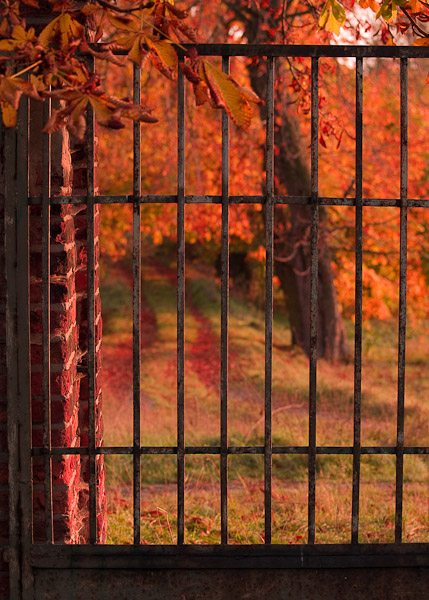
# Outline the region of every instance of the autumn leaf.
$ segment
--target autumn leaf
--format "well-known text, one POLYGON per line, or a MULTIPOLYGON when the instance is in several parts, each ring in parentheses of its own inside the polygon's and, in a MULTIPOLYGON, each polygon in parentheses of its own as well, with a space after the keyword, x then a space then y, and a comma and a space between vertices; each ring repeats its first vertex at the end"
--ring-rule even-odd
POLYGON ((370 8, 373 12, 377 13, 380 7, 380 4, 374 0, 360 0, 359 3, 360 6, 365 9, 366 8, 370 8))
POLYGON ((73 42, 84 39, 84 27, 68 13, 64 12, 50 22, 39 35, 39 43, 45 48, 49 48, 56 40, 60 40, 60 46, 63 51, 67 50, 68 46, 73 42))
POLYGON ((61 110, 53 112, 43 131, 47 133, 53 133, 65 125, 77 139, 82 139, 86 128, 85 112, 89 104, 92 108, 96 119, 99 124, 112 129, 120 129, 124 127, 122 117, 143 122, 153 123, 158 121, 144 105, 136 105, 128 100, 122 100, 106 94, 99 88, 94 90, 90 93, 72 88, 65 88, 44 93, 46 95, 60 99, 66 102, 66 106, 61 110))
POLYGON ((132 17, 114 14, 110 10, 108 13, 108 19, 111 24, 115 27, 120 30, 127 31, 135 31, 139 29, 135 26, 135 21, 132 17))
POLYGON ((325 5, 320 15, 318 24, 320 29, 324 29, 333 33, 336 35, 339 35, 341 27, 346 19, 345 9, 340 3, 335 0, 328 0, 325 5))
POLYGON ((34 42, 36 38, 35 37, 35 30, 32 26, 27 32, 21 25, 15 25, 13 28, 11 37, 7 39, 0 40, 0 50, 9 51, 13 51, 21 47, 28 42, 34 42))
POLYGON ((224 108, 235 123, 243 129, 247 129, 250 125, 252 114, 252 110, 244 94, 240 91, 240 87, 234 82, 230 76, 218 69, 205 59, 200 60, 200 75, 202 79, 207 86, 209 93, 209 99, 213 107, 220 108, 224 108))
POLYGON ((88 53, 100 60, 103 60, 122 67, 125 65, 124 61, 122 58, 115 55, 113 53, 110 49, 104 49, 101 51, 95 51, 88 45, 86 41, 83 41, 80 45, 80 51, 83 53, 88 53))
POLYGON ((425 6, 424 5, 420 0, 411 0, 407 1, 405 0, 405 4, 404 5, 400 5, 409 10, 414 14, 416 14, 424 10, 425 6))
POLYGON ((180 67, 184 73, 187 79, 192 83, 196 85, 198 85, 201 80, 200 76, 197 73, 192 67, 185 63, 180 63, 180 67))
POLYGON ((165 66, 173 71, 176 69, 178 62, 177 55, 170 41, 166 40, 156 40, 145 35, 145 40, 149 48, 153 49, 155 51, 159 58, 165 66))
POLYGON ((204 104, 209 101, 209 90, 205 82, 201 81, 196 84, 194 84, 194 94, 196 101, 196 105, 199 106, 204 104))
POLYGON ((376 15, 376 19, 382 17, 387 23, 391 22, 395 20, 397 15, 397 4, 391 0, 386 0, 381 6, 376 15))
POLYGON ((418 46, 429 46, 429 37, 427 38, 420 38, 416 40, 415 40, 413 45, 418 46))
POLYGON ((39 4, 38 0, 20 0, 26 5, 35 8, 39 8, 39 4))
POLYGON ((6 127, 13 127, 16 125, 17 117, 17 111, 10 103, 6 102, 0 100, 0 102, 2 113, 3 122, 6 127))
POLYGON ((0 99, 4 123, 8 127, 16 125, 17 112, 19 101, 23 93, 35 99, 41 99, 33 83, 17 78, 0 75, 0 99))

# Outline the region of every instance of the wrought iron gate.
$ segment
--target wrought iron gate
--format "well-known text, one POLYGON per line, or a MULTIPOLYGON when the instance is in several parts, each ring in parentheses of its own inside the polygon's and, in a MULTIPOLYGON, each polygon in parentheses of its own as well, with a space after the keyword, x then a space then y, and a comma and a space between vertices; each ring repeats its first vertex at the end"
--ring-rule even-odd
MULTIPOLYGON (((265 57, 267 62, 266 193, 259 196, 231 196, 229 192, 229 118, 222 114, 222 196, 187 196, 185 188, 185 126, 184 75, 178 70, 177 195, 141 195, 140 126, 134 125, 134 187, 132 196, 95 196, 93 116, 88 119, 87 196, 50 197, 50 147, 47 139, 43 151, 43 196, 28 197, 28 117, 24 103, 20 109, 17 145, 12 132, 6 132, 6 171, 17 172, 16 180, 9 180, 6 202, 8 297, 9 316, 8 329, 10 488, 10 565, 12 598, 108 598, 114 594, 119 598, 137 598, 144 594, 151 598, 332 598, 347 595, 352 598, 423 598, 428 585, 428 544, 406 544, 402 538, 403 472, 404 455, 429 454, 429 448, 404 446, 404 408, 407 252, 407 207, 429 208, 429 201, 407 198, 407 71, 409 58, 429 58, 428 47, 200 45, 200 55, 221 56, 224 71, 228 73, 230 56, 265 57), (50 207, 55 204, 86 204, 88 239, 88 357, 89 413, 88 446, 76 448, 52 447, 50 413, 49 316, 49 223, 50 207), (133 205, 133 445, 129 447, 97 447, 95 434, 94 231, 94 204, 120 203, 133 205), (273 446, 271 428, 271 389, 273 306, 273 224, 275 204, 307 204, 311 211, 311 349, 309 373, 309 446, 273 446), (354 379, 354 437, 352 446, 330 447, 316 445, 318 254, 319 206, 354 206, 356 213, 356 285, 354 379), (263 204, 266 208, 265 438, 264 446, 230 446, 228 442, 228 351, 229 205, 240 203, 263 204), (362 268, 362 208, 368 206, 400 208, 400 285, 397 427, 397 442, 395 447, 370 447, 361 445, 362 268), (140 432, 140 368, 141 250, 140 232, 141 206, 145 203, 177 203, 177 446, 141 447, 140 432), (214 203, 222 205, 221 345, 220 446, 192 447, 185 445, 184 404, 185 210, 185 203, 214 203), (356 61, 356 198, 328 198, 319 196, 318 175, 318 69, 320 57, 355 57, 356 61), (369 57, 394 57, 400 61, 401 177, 400 198, 364 198, 362 192, 363 63, 369 57), (274 196, 274 112, 273 99, 275 58, 292 56, 311 57, 311 195, 307 197, 274 196), (177 455, 177 497, 178 517, 177 546, 140 545, 140 457, 144 455, 177 455), (134 546, 97 545, 96 499, 97 495, 96 459, 97 455, 133 455, 134 546), (235 454, 260 454, 264 456, 265 487, 265 544, 245 546, 228 545, 228 456, 235 454), (83 545, 52 544, 52 458, 72 454, 89 457, 89 495, 90 543, 83 545), (300 545, 276 545, 271 543, 272 456, 278 454, 300 454, 308 456, 308 542, 300 545), (220 456, 221 544, 217 546, 191 546, 184 544, 185 457, 194 453, 220 456), (353 481, 350 544, 315 544, 316 456, 329 454, 353 456, 353 481), (395 544, 359 544, 360 456, 371 454, 396 456, 396 499, 395 544), (41 205, 42 232, 43 344, 43 389, 44 405, 43 448, 31 447, 28 216, 31 205, 41 205), (46 543, 33 544, 31 464, 34 456, 44 456, 45 478, 46 543)), ((141 72, 134 68, 134 101, 139 101, 141 72)), ((47 103, 44 119, 50 117, 47 103)))

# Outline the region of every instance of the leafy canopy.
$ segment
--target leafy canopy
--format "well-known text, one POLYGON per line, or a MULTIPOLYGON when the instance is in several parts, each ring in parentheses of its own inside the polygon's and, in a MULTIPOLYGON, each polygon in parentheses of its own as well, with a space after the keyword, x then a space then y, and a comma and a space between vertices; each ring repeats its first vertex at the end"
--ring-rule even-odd
MULTIPOLYGON (((65 126, 78 138, 82 138, 86 128, 85 113, 88 104, 92 107, 99 124, 114 129, 124 128, 124 118, 152 124, 158 120, 150 107, 135 104, 128 98, 120 99, 106 93, 99 75, 90 68, 89 57, 123 66, 128 60, 141 68, 151 64, 169 79, 175 79, 178 64, 192 85, 197 105, 207 103, 214 108, 224 108, 235 123, 242 129, 248 129, 252 116, 252 104, 260 102, 259 98, 198 54, 194 46, 187 50, 182 44, 196 44, 197 38, 196 32, 189 23, 189 13, 176 7, 173 0, 126 0, 120 1, 94 0, 87 2, 68 0, 4 0, 0 9, 0 101, 3 119, 6 126, 15 126, 19 101, 23 94, 32 98, 41 99, 50 96, 62 100, 61 110, 54 110, 44 132, 51 133, 65 126), (40 12, 46 15, 46 24, 38 29, 33 24, 41 21, 31 18, 40 12), (179 48, 184 59, 179 59, 179 48)), ((372 9, 376 18, 389 27, 394 23, 400 33, 411 32, 416 44, 429 46, 429 32, 424 28, 429 19, 429 4, 421 0, 359 0, 359 6, 372 9)), ((311 4, 315 26, 337 36, 346 24, 346 10, 351 11, 356 5, 354 0, 329 0, 311 4)), ((274 10, 267 0, 242 2, 253 10, 274 10)), ((284 27, 285 13, 279 5, 273 13, 279 28, 284 27)), ((386 38, 384 43, 391 43, 393 38, 386 38)))

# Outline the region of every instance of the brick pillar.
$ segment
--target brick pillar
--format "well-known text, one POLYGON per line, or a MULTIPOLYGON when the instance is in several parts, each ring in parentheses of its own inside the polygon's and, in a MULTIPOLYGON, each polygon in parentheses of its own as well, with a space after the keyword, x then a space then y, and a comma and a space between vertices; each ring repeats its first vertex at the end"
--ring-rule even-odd
MULTIPOLYGON (((79 345, 82 355, 81 369, 83 373, 87 373, 87 321, 88 307, 87 284, 87 223, 86 206, 81 206, 75 218, 77 263, 76 272, 77 315, 79 325, 79 345)), ((102 369, 102 323, 100 293, 99 288, 100 276, 99 255, 100 211, 97 203, 94 208, 95 290, 94 304, 95 314, 95 365, 96 369, 95 386, 95 423, 96 445, 103 446, 102 395, 101 389, 102 369)), ((98 536, 100 543, 104 543, 106 539, 107 529, 104 456, 98 456, 96 460, 97 470, 97 524, 98 536)), ((87 170, 85 144, 75 143, 73 150, 73 187, 75 195, 85 195, 87 170)), ((86 376, 81 381, 79 411, 79 421, 81 441, 82 446, 88 446, 88 380, 86 376)), ((82 458, 82 478, 85 483, 81 490, 79 504, 86 515, 83 530, 86 540, 89 536, 88 505, 89 499, 88 484, 89 480, 88 459, 82 458)))
MULTIPOLYGON (((52 446, 87 446, 87 407, 86 344, 87 326, 86 269, 86 222, 85 207, 76 205, 51 206, 51 378, 52 446)), ((80 543, 88 541, 87 458, 69 455, 56 457, 52 460, 54 532, 55 542, 80 543)), ((7 396, 5 318, 6 299, 4 225, 5 182, 3 136, 0 134, 0 599, 8 596, 7 548, 8 540, 8 499, 7 396)), ((31 323, 31 379, 33 436, 33 446, 41 448, 43 431, 41 316, 41 207, 32 207, 30 214, 30 301, 31 323)), ((68 135, 64 130, 52 135, 52 195, 86 194, 85 190, 72 188, 73 173, 68 135)), ((30 195, 41 196, 41 104, 31 101, 30 160, 30 195)), ((99 211, 96 207, 96 297, 97 379, 96 401, 97 445, 102 445, 101 388, 101 312, 98 277, 98 243, 99 211)), ((35 542, 45 540, 44 504, 43 460, 36 457, 33 462, 34 522, 35 542)), ((104 463, 98 460, 98 490, 99 500, 97 510, 99 541, 103 544, 106 534, 106 502, 104 486, 104 463)), ((76 178, 84 167, 84 156, 77 156, 76 178)))
MULTIPOLYGON (((74 209, 72 205, 51 207, 51 380, 52 446, 79 446, 79 402, 80 376, 78 369, 81 354, 78 343, 79 327, 76 317, 76 287, 75 283, 77 266, 74 209)), ((42 446, 43 427, 41 319, 41 207, 33 207, 30 212, 30 298, 31 320, 31 355, 33 443, 35 447, 42 446)), ((79 543, 83 519, 79 512, 78 500, 81 486, 80 456, 64 456, 52 461, 52 479, 54 526, 54 540, 60 542, 79 543)), ((64 131, 52 136, 52 195, 68 195, 72 193, 72 170, 68 134, 64 131)), ((31 102, 32 115, 30 137, 30 195, 41 195, 41 140, 40 131, 41 105, 31 102)), ((45 541, 43 459, 35 459, 33 463, 33 479, 34 541, 45 541)))

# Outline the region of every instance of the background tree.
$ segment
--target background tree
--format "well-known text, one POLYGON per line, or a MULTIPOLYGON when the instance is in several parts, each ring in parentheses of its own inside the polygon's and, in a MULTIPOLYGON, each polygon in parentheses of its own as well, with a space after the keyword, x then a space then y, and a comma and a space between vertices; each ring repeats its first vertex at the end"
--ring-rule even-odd
MULTIPOLYGON (((107 92, 98 73, 88 68, 84 55, 92 55, 98 64, 107 63, 123 67, 126 61, 114 53, 118 49, 133 63, 141 67, 150 65, 169 79, 174 79, 178 61, 175 47, 184 50, 183 43, 196 41, 195 25, 205 31, 210 21, 210 41, 301 43, 326 43, 342 29, 357 40, 364 35, 369 39, 368 27, 373 29, 372 41, 391 44, 402 34, 417 38, 416 44, 429 44, 429 36, 425 29, 428 16, 427 4, 417 1, 368 1, 340 3, 335 0, 312 3, 301 0, 250 1, 226 2, 214 7, 197 1, 187 13, 167 1, 111 3, 101 0, 90 3, 61 0, 40 3, 36 0, 8 1, 0 9, 0 96, 3 119, 7 126, 15 125, 17 105, 22 94, 38 99, 50 95, 63 103, 54 112, 44 131, 51 133, 65 126, 79 139, 85 132, 85 109, 91 105, 100 124, 112 129, 122 129, 126 119, 152 123, 157 121, 156 113, 145 103, 137 107, 128 99, 107 92), (50 22, 37 33, 25 14, 40 8, 51 13, 50 22), (91 46, 88 42, 88 21, 94 37, 102 46, 91 46), (11 57, 15 64, 15 72, 11 70, 11 57)), ((276 89, 276 105, 283 109, 276 119, 276 192, 302 196, 309 196, 309 172, 302 132, 295 115, 295 103, 301 112, 308 110, 309 90, 309 66, 299 61, 287 61, 278 66, 278 78, 288 80, 289 87, 278 85, 276 89)), ((309 225, 307 207, 291 206, 276 209, 276 271, 285 294, 294 341, 308 352, 309 225)), ((213 108, 224 108, 239 127, 246 129, 251 125, 252 104, 265 96, 265 73, 262 63, 255 61, 248 70, 252 93, 230 77, 226 76, 210 62, 200 57, 193 47, 186 51, 181 67, 192 85, 197 104, 209 103, 213 108)), ((321 206, 319 272, 319 355, 332 359, 344 357, 348 352, 334 282, 334 263, 329 241, 330 222, 326 211, 321 206)), ((322 148, 329 136, 341 141, 343 129, 337 117, 321 112, 320 141, 322 148)), ((209 227, 200 214, 199 227, 207 232, 209 227)), ((260 103, 260 118, 264 120, 264 107, 260 103)), ((350 182, 343 191, 353 192, 350 182)))

